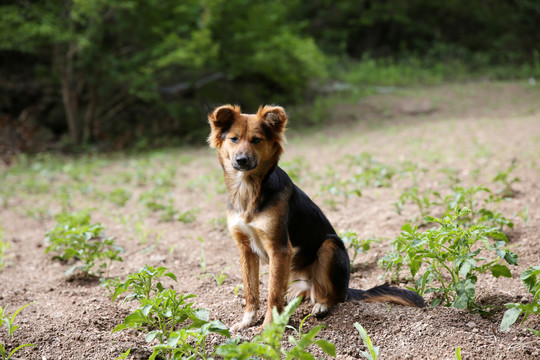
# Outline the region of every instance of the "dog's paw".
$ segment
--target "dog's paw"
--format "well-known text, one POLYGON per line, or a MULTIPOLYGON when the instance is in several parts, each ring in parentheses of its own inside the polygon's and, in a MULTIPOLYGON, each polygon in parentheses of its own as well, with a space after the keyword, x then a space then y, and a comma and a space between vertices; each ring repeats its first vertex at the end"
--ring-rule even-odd
POLYGON ((245 312, 242 321, 239 322, 234 324, 230 329, 231 332, 237 332, 243 330, 252 326, 256 323, 256 311, 245 312))
POLYGON ((286 302, 288 303, 295 299, 296 298, 302 296, 305 300, 305 298, 309 293, 311 289, 311 284, 308 282, 304 280, 299 280, 292 282, 289 286, 288 291, 286 295, 286 302))
POLYGON ((317 317, 323 317, 328 314, 329 308, 325 305, 320 303, 316 303, 313 308, 312 310, 312 314, 313 314, 317 317))

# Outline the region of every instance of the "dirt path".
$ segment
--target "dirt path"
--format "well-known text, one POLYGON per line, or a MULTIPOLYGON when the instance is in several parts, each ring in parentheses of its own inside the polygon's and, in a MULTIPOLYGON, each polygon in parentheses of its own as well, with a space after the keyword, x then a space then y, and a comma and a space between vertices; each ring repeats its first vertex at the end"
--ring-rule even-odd
MULTIPOLYGON (((448 191, 447 174, 452 173, 464 184, 485 185, 493 189, 501 187, 492 181, 495 175, 515 161, 518 167, 511 174, 521 179, 512 186, 516 196, 498 204, 496 209, 516 224, 509 233, 513 249, 519 256, 519 265, 511 268, 513 277, 496 279, 487 275, 479 277, 476 297, 481 304, 493 306, 493 316, 486 318, 460 310, 442 307, 418 309, 386 304, 345 303, 339 305, 324 319, 309 318, 306 325, 327 324, 319 336, 335 343, 339 359, 358 359, 364 347, 353 322, 362 323, 380 350, 380 359, 453 359, 456 346, 461 348, 464 359, 540 359, 540 339, 516 324, 503 334, 499 329, 505 303, 531 300, 518 275, 529 266, 540 264, 540 88, 518 83, 480 83, 417 89, 375 96, 356 104, 338 105, 334 112, 337 121, 333 127, 303 135, 296 131, 290 134, 282 165, 297 178, 297 183, 324 209, 338 232, 355 231, 361 239, 375 237, 382 240, 356 259, 350 286, 365 289, 382 283, 383 272, 377 264, 402 226, 418 212, 414 205, 408 203, 399 215, 393 205, 410 182, 409 177, 394 175, 387 187, 363 186, 361 197, 349 194, 348 198, 326 186, 348 177, 353 169, 347 159, 367 152, 390 168, 403 169, 407 163, 416 165, 421 187, 448 191)), ((134 359, 147 359, 150 353, 144 339, 133 331, 111 332, 135 305, 112 303, 98 282, 64 277, 68 266, 52 260, 44 251, 43 237, 57 222, 50 216, 59 212, 63 202, 75 210, 91 208, 92 222, 100 222, 126 251, 123 262, 112 265, 110 275, 123 277, 147 264, 167 267, 178 276, 177 291, 197 294, 196 305, 210 310, 211 316, 230 326, 242 316, 241 279, 237 252, 225 229, 225 197, 219 166, 214 154, 207 149, 163 151, 152 155, 90 160, 83 165, 66 159, 47 159, 33 163, 33 170, 10 174, 1 185, 7 207, 0 207, 0 226, 4 231, 4 240, 12 244, 8 265, 0 271, 0 304, 12 311, 26 303, 35 302, 18 315, 19 330, 8 340, 4 329, 0 329, 0 340, 9 347, 32 342, 36 347, 21 350, 17 357, 27 359, 113 359, 131 347, 134 359), (161 213, 148 211, 138 200, 142 194, 167 182, 176 210, 195 212, 195 222, 161 222, 161 213), (131 195, 125 206, 115 205, 107 195, 120 187, 131 195), (204 247, 206 273, 228 275, 220 287, 210 275, 201 279, 201 251, 204 247)), ((291 324, 295 325, 310 312, 310 304, 302 304, 293 317, 291 324)), ((267 267, 261 269, 261 297, 265 299, 268 280, 267 267)), ((525 327, 540 329, 540 319, 531 317, 525 327)), ((249 338, 253 333, 246 331, 242 335, 249 338)), ((215 344, 223 338, 212 338, 215 344)))

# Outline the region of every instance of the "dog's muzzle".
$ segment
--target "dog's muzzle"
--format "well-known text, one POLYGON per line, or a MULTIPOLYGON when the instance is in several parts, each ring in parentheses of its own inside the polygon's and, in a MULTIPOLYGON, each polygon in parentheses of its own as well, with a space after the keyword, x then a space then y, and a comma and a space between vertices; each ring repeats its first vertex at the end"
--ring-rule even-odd
POLYGON ((247 155, 242 154, 238 154, 233 158, 232 163, 233 168, 239 171, 249 171, 254 169, 257 165, 257 160, 247 155))

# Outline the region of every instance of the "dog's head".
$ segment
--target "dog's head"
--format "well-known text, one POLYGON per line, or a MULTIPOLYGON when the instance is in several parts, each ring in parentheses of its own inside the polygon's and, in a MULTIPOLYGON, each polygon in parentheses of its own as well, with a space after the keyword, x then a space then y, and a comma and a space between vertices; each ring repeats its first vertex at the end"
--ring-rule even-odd
POLYGON ((208 141, 210 147, 217 148, 223 166, 231 165, 235 170, 244 172, 255 171, 263 164, 267 165, 273 162, 277 162, 283 150, 284 134, 285 128, 288 118, 284 108, 277 106, 261 106, 256 114, 242 114, 239 106, 225 105, 215 109, 208 117, 211 129, 208 141))

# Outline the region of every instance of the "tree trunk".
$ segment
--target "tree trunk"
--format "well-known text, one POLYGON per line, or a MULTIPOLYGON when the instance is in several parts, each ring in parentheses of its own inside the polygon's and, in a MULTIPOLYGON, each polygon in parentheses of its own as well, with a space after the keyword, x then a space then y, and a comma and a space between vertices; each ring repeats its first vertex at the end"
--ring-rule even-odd
POLYGON ((70 137, 75 144, 79 144, 81 136, 80 135, 81 132, 78 117, 78 101, 76 91, 73 87, 73 46, 68 44, 68 50, 64 53, 61 45, 57 44, 54 51, 55 63, 56 67, 59 72, 61 81, 61 88, 63 104, 70 137))

